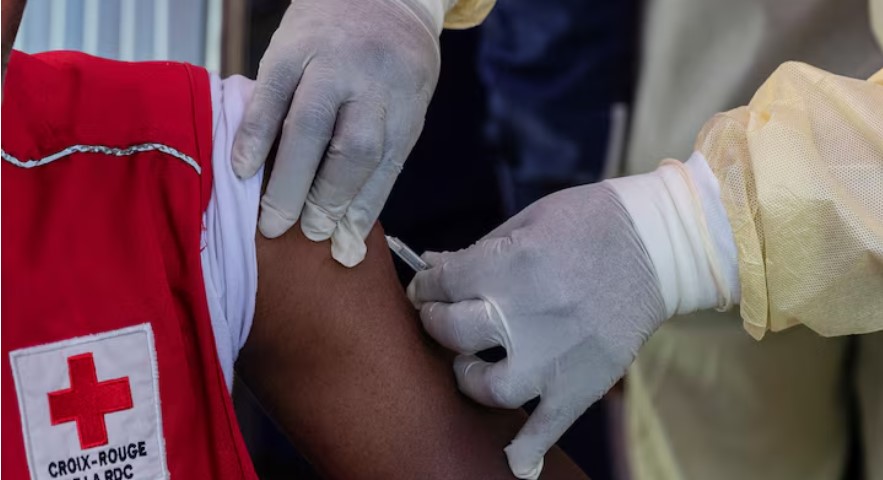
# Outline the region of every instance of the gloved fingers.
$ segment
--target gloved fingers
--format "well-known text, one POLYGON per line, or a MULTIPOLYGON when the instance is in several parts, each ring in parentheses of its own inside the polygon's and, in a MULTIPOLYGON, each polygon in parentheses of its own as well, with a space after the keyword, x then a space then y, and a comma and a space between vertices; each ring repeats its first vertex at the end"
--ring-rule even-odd
POLYGON ((451 303, 432 302, 423 304, 420 311, 420 315, 424 328, 434 339, 447 348, 462 354, 472 354, 496 346, 505 346, 502 338, 504 334, 502 324, 493 306, 483 300, 468 300, 463 302, 451 303))
POLYGON ((308 71, 297 89, 284 125, 278 151, 266 192, 262 198, 259 225, 261 233, 268 238, 278 237, 290 228, 297 221, 321 160, 332 136, 339 104, 329 86, 317 81, 312 81, 308 71))
POLYGON ((509 238, 483 239, 471 247, 455 252, 427 252, 421 257, 430 265, 429 269, 417 273, 407 288, 407 295, 417 309, 425 302, 441 302, 452 303, 479 298, 482 290, 488 288, 487 278, 492 277, 499 266, 493 258, 508 246, 509 238))
POLYGON ((446 255, 449 255, 454 252, 443 252, 425 251, 420 257, 431 267, 442 264, 441 263, 444 259, 446 255))
POLYGON ((476 298, 477 296, 468 294, 457 271, 455 262, 458 255, 463 255, 464 251, 450 252, 428 254, 426 252, 422 257, 430 265, 429 269, 417 272, 405 291, 415 308, 421 308, 425 302, 438 302, 453 303, 476 298))
MULTIPOLYGON (((282 121, 289 109, 295 91, 303 73, 303 69, 297 58, 287 58, 283 60, 274 57, 274 50, 271 44, 261 61, 251 99, 247 104, 245 112, 235 137, 232 152, 232 164, 234 172, 241 178, 251 178, 265 162, 279 132, 282 121)), ((295 48, 289 55, 293 57, 297 53, 295 48)))
POLYGON ((338 225, 335 229, 331 237, 331 246, 332 258, 345 267, 350 268, 359 264, 365 257, 367 253, 367 247, 363 237, 350 226, 346 216, 338 225))
POLYGON ((358 264, 364 259, 367 250, 364 241, 376 221, 401 168, 387 162, 382 161, 379 167, 372 173, 371 177, 347 209, 346 213, 336 227, 332 236, 332 257, 341 264, 347 267, 352 267, 358 264))
POLYGON ((394 102, 385 105, 385 131, 382 158, 376 169, 372 172, 352 199, 343 217, 338 224, 332 237, 332 257, 342 264, 351 267, 361 262, 366 252, 364 240, 377 220, 408 155, 416 142, 423 125, 426 105, 398 105, 394 102))
POLYGON ((384 142, 384 110, 380 101, 367 99, 347 102, 341 106, 332 137, 321 166, 307 197, 301 217, 301 227, 305 235, 312 240, 319 241, 329 239, 355 197, 381 162, 384 142))
POLYGON ((459 355, 454 362, 454 369, 459 389, 465 394, 480 403, 492 407, 513 409, 519 407, 539 394, 529 381, 511 374, 508 358, 495 363, 486 362, 473 355, 459 355))
POLYGON ((544 455, 576 420, 582 412, 576 410, 571 406, 543 397, 539 404, 515 438, 504 450, 507 456, 510 469, 516 477, 523 479, 537 479, 542 471, 544 455))

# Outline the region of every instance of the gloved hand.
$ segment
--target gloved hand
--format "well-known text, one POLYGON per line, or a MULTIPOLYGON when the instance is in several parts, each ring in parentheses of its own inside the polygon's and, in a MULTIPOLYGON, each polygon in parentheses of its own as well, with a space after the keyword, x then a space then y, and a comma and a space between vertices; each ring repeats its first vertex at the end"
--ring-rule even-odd
POLYGON ((432 267, 417 274, 408 288, 408 296, 419 309, 424 328, 442 345, 459 353, 454 368, 460 389, 478 402, 494 407, 515 408, 540 395, 540 404, 506 450, 512 472, 519 478, 537 478, 542 468, 542 457, 566 429, 622 376, 647 338, 663 321, 674 314, 717 305, 720 300, 713 270, 716 249, 697 236, 704 227, 701 208, 695 209, 686 178, 669 166, 664 178, 653 174, 569 189, 545 197, 524 210, 471 247, 455 253, 427 253, 423 257, 432 267), (481 361, 474 353, 495 346, 505 347, 507 358, 494 364, 481 361), (619 192, 624 192, 638 216, 640 234, 632 210, 625 207, 619 192), (654 231, 654 221, 667 220, 667 226, 654 231))
POLYGON ((270 239, 284 233, 300 218, 304 235, 315 241, 332 238, 332 256, 345 266, 356 266, 365 256, 364 240, 377 217, 406 158, 422 130, 426 109, 436 86, 440 65, 438 38, 448 0, 293 0, 261 61, 254 93, 233 146, 233 169, 241 177, 251 177, 262 166, 281 128, 282 134, 269 184, 261 203, 259 230, 270 239))

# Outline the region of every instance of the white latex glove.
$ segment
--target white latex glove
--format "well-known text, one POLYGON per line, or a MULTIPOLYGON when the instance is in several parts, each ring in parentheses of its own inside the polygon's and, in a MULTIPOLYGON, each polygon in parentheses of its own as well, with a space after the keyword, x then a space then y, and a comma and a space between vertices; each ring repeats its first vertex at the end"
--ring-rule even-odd
POLYGON ((455 253, 426 253, 423 258, 433 267, 416 275, 407 292, 418 309, 425 329, 441 344, 459 353, 454 366, 460 389, 475 400, 489 406, 515 408, 540 395, 540 404, 506 450, 512 472, 519 478, 538 478, 544 454, 571 424, 622 376, 647 338, 670 315, 718 305, 720 301, 713 277, 705 244, 695 242, 701 224, 689 215, 701 215, 676 167, 662 167, 668 170, 665 179, 655 174, 624 179, 626 187, 639 187, 628 194, 640 217, 666 218, 668 225, 643 239, 630 213, 621 200, 618 186, 608 182, 561 191, 534 203, 473 246, 455 253), (493 346, 504 346, 508 357, 496 363, 486 363, 473 354, 493 346), (676 260, 657 269, 645 246, 651 242, 655 251, 676 260))
POLYGON ((293 0, 261 61, 255 90, 236 138, 232 155, 234 171, 241 177, 251 177, 264 162, 281 128, 281 138, 267 190, 262 199, 259 230, 270 239, 284 233, 300 218, 304 234, 315 242, 332 238, 332 256, 346 266, 355 266, 365 257, 365 238, 376 220, 399 172, 422 129, 426 109, 436 86, 440 65, 438 37, 449 0, 293 0))

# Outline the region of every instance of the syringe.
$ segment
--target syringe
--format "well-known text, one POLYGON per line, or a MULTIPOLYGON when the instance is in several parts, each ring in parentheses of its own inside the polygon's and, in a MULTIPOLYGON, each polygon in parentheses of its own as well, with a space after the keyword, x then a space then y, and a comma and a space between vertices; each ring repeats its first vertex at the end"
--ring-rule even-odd
POLYGON ((400 240, 398 238, 387 235, 385 237, 389 247, 402 261, 416 272, 428 269, 429 265, 415 252, 400 240))

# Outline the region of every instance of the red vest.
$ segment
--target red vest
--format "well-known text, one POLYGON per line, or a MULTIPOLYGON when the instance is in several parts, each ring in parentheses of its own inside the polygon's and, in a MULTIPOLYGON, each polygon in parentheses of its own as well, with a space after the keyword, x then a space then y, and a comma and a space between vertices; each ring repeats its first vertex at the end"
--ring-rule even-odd
POLYGON ((209 79, 204 69, 172 62, 126 63, 104 60, 68 51, 31 56, 13 51, 5 80, 2 105, 2 478, 118 480, 130 478, 237 479, 255 477, 237 425, 216 354, 200 264, 200 221, 211 191, 212 118, 209 79))

